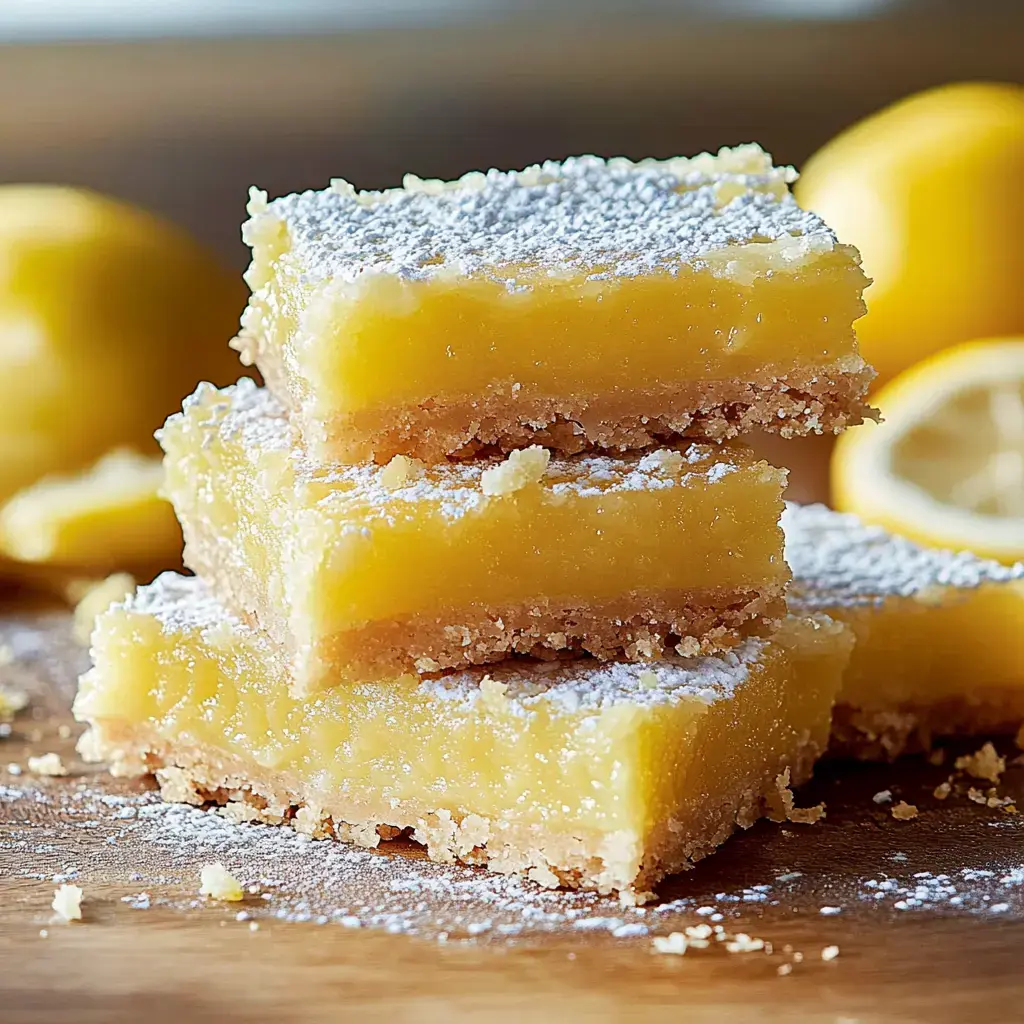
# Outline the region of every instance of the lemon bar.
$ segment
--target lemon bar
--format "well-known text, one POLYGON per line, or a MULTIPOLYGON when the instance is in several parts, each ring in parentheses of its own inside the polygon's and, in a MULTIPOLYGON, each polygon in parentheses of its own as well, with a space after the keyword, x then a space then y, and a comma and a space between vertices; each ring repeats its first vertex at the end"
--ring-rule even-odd
POLYGON ((850 647, 846 630, 825 617, 788 617, 772 639, 750 638, 722 657, 677 658, 648 666, 581 659, 563 662, 512 662, 426 680, 411 675, 352 687, 336 687, 305 701, 290 695, 282 674, 279 647, 223 610, 203 581, 168 573, 100 616, 93 637, 94 666, 81 681, 74 714, 92 726, 80 748, 91 759, 106 760, 117 774, 155 772, 167 800, 224 804, 231 818, 290 824, 316 837, 336 837, 369 846, 407 832, 437 861, 458 860, 528 877, 545 886, 572 886, 641 899, 666 875, 688 867, 723 842, 737 825, 747 827, 764 813, 784 814, 786 780, 805 781, 828 738, 830 712, 850 647))
POLYGON ((783 517, 787 554, 794 576, 789 602, 791 610, 801 613, 822 612, 849 625, 857 640, 836 708, 833 742, 837 749, 869 758, 893 757, 907 749, 928 749, 934 735, 1015 733, 1024 721, 1024 564, 1006 566, 971 555, 927 548, 819 505, 788 506, 783 517))
POLYGON ((360 682, 408 671, 430 672, 498 660, 512 653, 532 654, 581 648, 600 657, 652 658, 678 646, 683 654, 706 653, 733 643, 745 631, 763 629, 784 613, 784 590, 789 578, 780 523, 785 475, 741 447, 698 444, 617 458, 604 455, 549 458, 546 450, 530 448, 507 458, 425 466, 400 456, 386 466, 317 467, 296 447, 284 409, 269 392, 245 380, 223 391, 202 387, 160 433, 166 456, 166 490, 184 527, 187 567, 206 578, 233 612, 250 616, 290 653, 296 693, 307 693, 330 681, 360 682))
POLYGON ((313 458, 349 462, 409 455, 431 462, 493 446, 505 451, 536 443, 569 453, 596 448, 626 450, 685 436, 727 439, 757 425, 786 435, 840 430, 865 415, 864 394, 873 373, 859 354, 852 323, 865 312, 861 294, 867 283, 856 249, 838 242, 821 219, 798 208, 788 189, 793 169, 776 167, 756 145, 696 157, 640 161, 579 157, 509 172, 473 172, 451 183, 406 177, 403 188, 359 193, 345 182, 268 202, 265 194, 253 189, 243 235, 254 255, 246 278, 253 292, 235 346, 295 414, 313 458))

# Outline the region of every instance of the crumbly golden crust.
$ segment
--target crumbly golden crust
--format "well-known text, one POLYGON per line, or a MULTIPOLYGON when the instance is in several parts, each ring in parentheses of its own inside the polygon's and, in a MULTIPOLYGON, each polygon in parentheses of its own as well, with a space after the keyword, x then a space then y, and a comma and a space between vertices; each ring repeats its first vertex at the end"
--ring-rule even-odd
POLYGON ((809 739, 799 746, 790 761, 766 773, 761 789, 731 794, 703 816, 701 834, 685 834, 674 820, 657 823, 646 837, 627 832, 586 834, 550 832, 541 826, 494 821, 469 813, 453 814, 451 810, 380 800, 375 803, 341 791, 332 794, 329 803, 285 773, 267 770, 210 747, 169 744, 144 727, 107 721, 93 724, 78 746, 87 760, 104 760, 116 775, 156 774, 164 799, 171 802, 220 805, 231 820, 287 825, 314 838, 341 840, 370 848, 404 834, 425 846, 429 859, 446 864, 459 861, 504 874, 523 875, 543 887, 580 889, 619 894, 622 901, 641 903, 653 898, 652 889, 666 876, 689 868, 716 849, 737 827, 747 828, 766 815, 781 821, 779 784, 806 782, 821 751, 809 739))
POLYGON ((325 649, 325 659, 340 664, 358 664, 378 673, 411 671, 432 672, 497 662, 513 654, 544 658, 581 650, 598 658, 643 661, 675 653, 690 657, 729 649, 747 635, 769 635, 785 614, 784 583, 757 590, 716 589, 618 598, 610 602, 582 605, 543 599, 524 606, 458 612, 456 625, 447 617, 419 617, 401 622, 379 622, 337 638, 325 649))
POLYGON ((829 751, 833 755, 868 760, 890 761, 903 754, 930 751, 936 737, 1002 735, 1015 735, 1024 720, 1024 692, 966 696, 935 703, 866 708, 840 703, 834 709, 829 751))
MULTIPOLYGON (((731 648, 748 635, 768 636, 785 615, 785 582, 748 589, 720 588, 625 595, 608 601, 583 604, 542 597, 520 606, 482 606, 378 622, 327 638, 316 650, 306 651, 302 657, 321 662, 329 674, 345 675, 352 680, 384 678, 408 672, 429 673, 493 663, 515 654, 548 658, 571 652, 585 652, 598 658, 637 661, 657 659, 669 654, 706 655, 731 648)), ((273 613, 265 621, 251 609, 267 607, 258 595, 239 591, 242 582, 217 555, 217 547, 198 530, 186 529, 186 564, 208 583, 221 600, 253 628, 261 628, 294 658, 287 618, 273 613)))
POLYGON ((876 415, 864 399, 874 371, 861 361, 858 368, 834 367, 756 381, 701 381, 673 385, 656 392, 641 391, 590 397, 524 397, 520 392, 496 388, 472 401, 447 403, 440 401, 414 407, 369 411, 327 420, 303 416, 302 402, 288 388, 278 353, 267 347, 259 353, 258 365, 273 393, 293 409, 294 417, 313 456, 347 463, 371 460, 384 463, 398 453, 434 463, 450 458, 471 457, 483 451, 512 451, 535 443, 567 455, 592 450, 624 451, 696 438, 720 441, 746 434, 758 428, 789 437, 818 433, 837 433, 876 415))

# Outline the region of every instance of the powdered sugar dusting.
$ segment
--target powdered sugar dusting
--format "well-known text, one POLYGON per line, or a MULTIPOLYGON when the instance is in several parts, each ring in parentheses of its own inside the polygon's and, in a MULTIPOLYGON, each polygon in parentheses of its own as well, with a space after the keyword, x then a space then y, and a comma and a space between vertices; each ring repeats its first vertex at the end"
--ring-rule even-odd
POLYGON ((59 805, 48 793, 0 786, 0 799, 11 825, 7 840, 0 834, 0 847, 18 853, 24 877, 54 883, 91 878, 102 865, 136 890, 120 900, 139 912, 163 905, 208 912, 207 901, 197 895, 200 866, 218 860, 243 884, 244 902, 232 904, 232 913, 243 907, 241 920, 272 920, 340 925, 445 940, 500 941, 574 928, 629 938, 647 934, 645 909, 620 907, 613 899, 589 893, 546 890, 527 881, 457 865, 440 865, 422 858, 414 844, 391 843, 386 853, 334 842, 312 840, 289 829, 229 822, 216 811, 163 802, 151 791, 115 795, 85 787, 61 797, 59 805), (32 804, 40 815, 57 810, 80 838, 81 861, 69 861, 55 846, 18 827, 14 809, 32 804))
POLYGON ((592 280, 660 272, 674 273, 728 247, 745 243, 795 240, 802 254, 831 248, 835 237, 818 217, 797 207, 787 186, 795 175, 790 168, 772 168, 770 157, 754 145, 688 159, 633 161, 583 156, 548 162, 519 171, 474 172, 452 183, 424 182, 409 175, 404 188, 360 193, 343 182, 323 191, 308 191, 250 207, 254 217, 243 233, 252 239, 266 218, 286 224, 292 250, 288 257, 308 280, 353 282, 365 276, 387 274, 411 281, 455 274, 481 275, 502 281, 511 292, 531 287, 530 277, 581 272, 592 280))
MULTIPOLYGON (((173 861, 192 863, 199 857, 222 860, 247 883, 274 897, 270 916, 292 921, 334 922, 345 927, 382 928, 393 933, 503 937, 552 930, 592 916, 610 901, 589 895, 547 891, 517 878, 496 876, 468 868, 440 865, 408 855, 388 855, 331 842, 313 841, 290 830, 226 822, 218 813, 179 805, 156 804, 140 808, 139 839, 156 846, 173 861)), ((641 925, 643 914, 634 911, 628 915, 632 922, 641 925)))
MULTIPOLYGON (((543 889, 526 880, 423 859, 412 844, 391 843, 386 851, 362 849, 330 841, 312 840, 287 828, 229 822, 215 810, 161 803, 153 791, 108 792, 96 786, 118 786, 110 779, 64 793, 0 786, 6 832, 0 834, 0 848, 18 860, 20 877, 44 882, 47 899, 55 884, 74 881, 87 886, 98 874, 134 888, 121 901, 140 913, 162 905, 209 914, 207 902, 196 895, 200 866, 216 859, 242 882, 246 895, 240 920, 304 922, 355 929, 367 928, 434 940, 508 944, 539 939, 543 934, 572 934, 574 941, 627 941, 710 922, 771 935, 798 905, 822 920, 820 946, 830 934, 828 922, 854 914, 863 925, 864 914, 937 913, 989 918, 1004 915, 1017 921, 1024 912, 1024 863, 983 856, 948 866, 923 869, 885 843, 858 858, 870 872, 851 876, 813 861, 814 871, 787 870, 718 884, 699 870, 684 878, 691 893, 643 907, 629 907, 592 893, 543 889), (60 814, 64 829, 75 831, 77 858, 68 859, 68 848, 51 843, 50 814, 60 814)), ((1020 823, 1009 817, 988 824, 1020 833, 1020 823)), ((848 847, 847 831, 836 828, 838 847, 848 847)), ((795 832, 783 845, 800 854, 795 832)))
POLYGON ((1000 584, 1024 579, 1024 563, 1008 566, 980 558, 968 552, 954 552, 925 548, 876 526, 865 525, 855 515, 836 513, 821 505, 788 505, 782 518, 787 556, 794 578, 788 602, 795 611, 826 610, 830 607, 868 606, 892 597, 928 597, 932 588, 974 589, 986 584, 1000 584))

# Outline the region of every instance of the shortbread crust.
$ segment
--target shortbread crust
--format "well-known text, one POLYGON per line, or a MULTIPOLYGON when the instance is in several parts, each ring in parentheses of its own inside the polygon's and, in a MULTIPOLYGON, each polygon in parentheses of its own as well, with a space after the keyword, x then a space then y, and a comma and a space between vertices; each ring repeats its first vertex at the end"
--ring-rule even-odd
POLYGON ((586 888, 643 901, 664 875, 684 869, 766 812, 783 818, 779 780, 804 781, 827 741, 831 706, 850 648, 846 631, 824 617, 786 619, 776 636, 747 639, 734 651, 716 658, 676 659, 647 666, 581 660, 564 663, 515 663, 423 681, 409 678, 330 691, 304 701, 289 697, 280 676, 280 654, 269 640, 223 612, 201 580, 167 574, 100 618, 94 638, 94 668, 82 679, 75 715, 92 726, 80 749, 123 775, 156 771, 166 799, 222 804, 232 818, 288 824, 317 837, 345 839, 369 846, 407 832, 437 861, 459 860, 529 877, 541 885, 586 888))
MULTIPOLYGON (((384 463, 397 453, 430 462, 507 451, 535 443, 566 455, 595 450, 622 452, 693 438, 721 441, 742 437, 761 428, 788 438, 814 433, 837 433, 862 421, 865 413, 863 394, 874 373, 867 367, 848 374, 842 364, 823 368, 807 380, 801 371, 774 377, 757 375, 750 381, 709 381, 643 390, 623 388, 614 395, 524 399, 518 396, 514 385, 488 387, 485 393, 459 403, 426 402, 413 408, 392 408, 336 416, 305 425, 306 440, 346 462, 373 459, 384 463), (342 437, 361 438, 340 447, 329 439, 342 437)), ((276 368, 266 363, 263 372, 276 394, 287 396, 276 368)))
POLYGON ((449 184, 409 178, 402 189, 359 193, 346 184, 274 200, 254 190, 243 235, 254 251, 247 279, 253 293, 235 345, 292 411, 314 458, 352 462, 410 454, 431 461, 493 447, 504 450, 536 442, 569 453, 592 448, 619 449, 687 437, 728 438, 755 425, 787 435, 840 430, 869 414, 864 397, 873 373, 860 357, 851 323, 865 311, 861 294, 867 283, 855 248, 841 244, 817 216, 798 208, 788 189, 793 169, 779 168, 755 145, 687 159, 632 161, 580 157, 510 172, 473 173, 449 184))
POLYGON ((892 758, 905 751, 929 749, 934 738, 952 735, 1016 734, 1024 718, 1024 564, 1006 566, 968 554, 930 549, 819 505, 788 505, 782 521, 786 535, 786 555, 794 575, 788 606, 799 615, 820 611, 850 626, 857 640, 837 703, 832 746, 838 752, 866 758, 892 758))
POLYGON ((785 613, 782 598, 790 574, 782 556, 781 509, 785 475, 740 446, 696 444, 621 457, 588 455, 550 460, 540 449, 519 456, 426 466, 402 456, 387 466, 320 467, 310 460, 290 429, 287 414, 271 393, 246 380, 222 391, 202 387, 159 434, 166 452, 167 492, 184 527, 186 565, 209 581, 229 609, 259 625, 287 650, 296 693, 410 672, 430 672, 499 660, 510 654, 554 654, 582 649, 599 657, 657 658, 675 650, 687 654, 725 649, 749 632, 765 632, 785 613))
MULTIPOLYGON (((394 662, 394 651, 404 649, 415 652, 414 670, 427 673, 496 662, 511 655, 554 658, 581 651, 601 659, 654 660, 676 653, 691 656, 726 650, 748 635, 769 635, 785 615, 784 582, 753 591, 723 588, 670 591, 657 594, 627 593, 621 598, 574 607, 548 599, 538 599, 527 605, 490 607, 474 620, 464 613, 458 625, 443 625, 436 616, 413 617, 402 622, 380 622, 360 630, 359 641, 366 664, 394 662)), ((345 664, 347 641, 334 650, 329 640, 323 646, 323 658, 333 664, 345 664)))

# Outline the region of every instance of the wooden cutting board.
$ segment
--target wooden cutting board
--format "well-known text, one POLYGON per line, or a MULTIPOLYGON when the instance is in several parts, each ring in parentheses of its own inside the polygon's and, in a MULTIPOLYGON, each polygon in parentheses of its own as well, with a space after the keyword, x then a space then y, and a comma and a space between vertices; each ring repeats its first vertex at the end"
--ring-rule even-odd
MULTIPOLYGON (((1009 1021, 1024 1018, 1020 964, 1024 930, 1024 819, 955 793, 942 802, 931 794, 952 770, 913 758, 894 766, 824 765, 800 802, 827 802, 827 819, 813 826, 761 824, 731 840, 718 854, 664 887, 664 902, 639 913, 607 899, 551 893, 468 869, 429 864, 412 844, 369 853, 330 843, 304 841, 282 830, 228 824, 213 813, 162 806, 146 782, 114 780, 76 759, 69 701, 86 653, 71 642, 65 613, 14 609, 0 617, 0 637, 8 656, 0 680, 29 692, 32 702, 0 744, 0 1021, 10 1024, 212 1021, 464 1020, 883 1021, 1009 1021), (766 941, 767 949, 731 953, 725 941, 678 956, 653 952, 652 937, 707 922, 766 941), (209 903, 197 896, 199 867, 219 859, 255 890, 240 904, 209 903), (52 920, 54 876, 84 888, 84 921, 63 925, 52 920), (49 751, 59 752, 71 772, 65 779, 13 774, 3 767, 49 751), (901 823, 873 796, 885 790, 920 807, 918 818, 901 823), (835 945, 839 956, 823 962, 822 949, 835 945)), ((1000 793, 1024 797, 1024 769, 1012 764, 999 786, 1000 793)))

